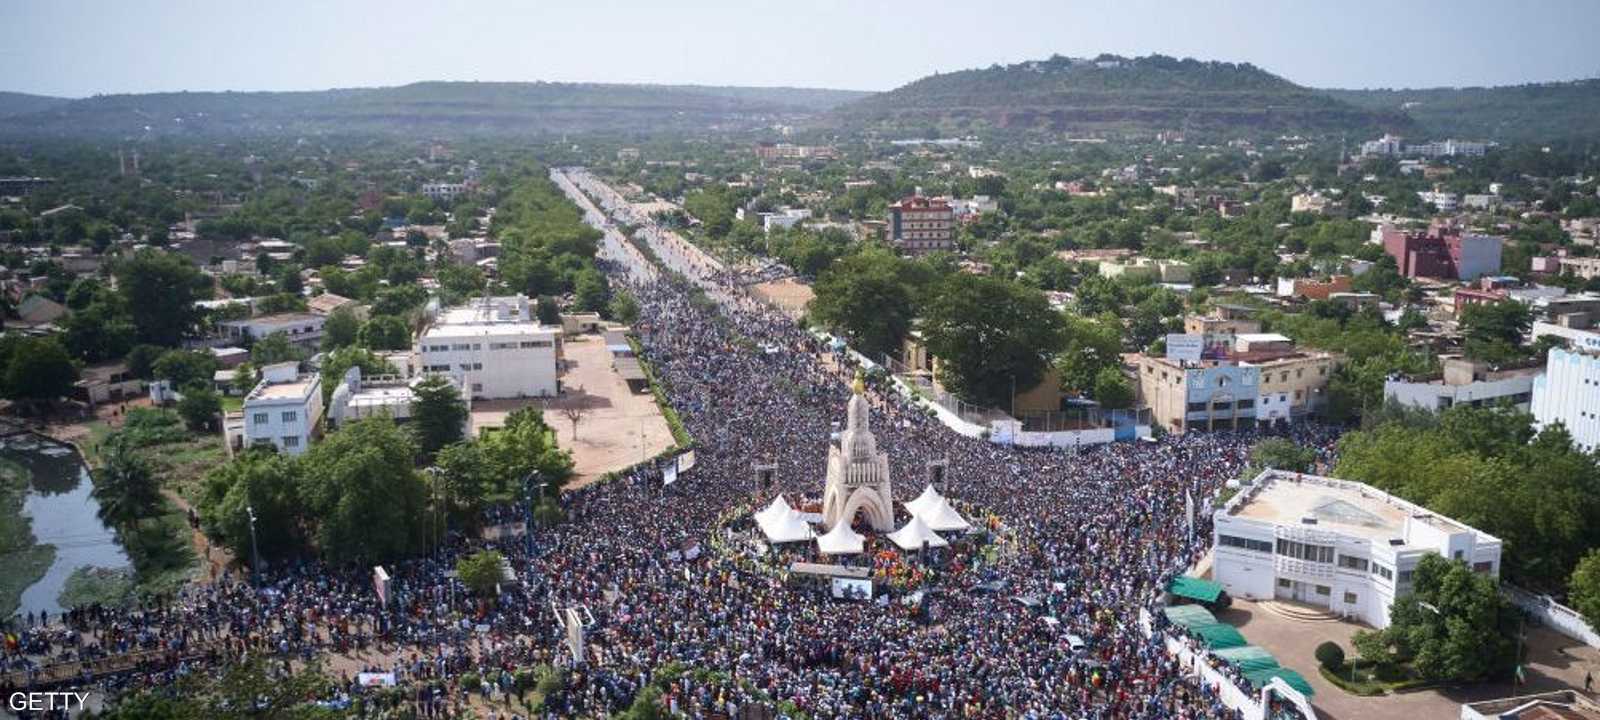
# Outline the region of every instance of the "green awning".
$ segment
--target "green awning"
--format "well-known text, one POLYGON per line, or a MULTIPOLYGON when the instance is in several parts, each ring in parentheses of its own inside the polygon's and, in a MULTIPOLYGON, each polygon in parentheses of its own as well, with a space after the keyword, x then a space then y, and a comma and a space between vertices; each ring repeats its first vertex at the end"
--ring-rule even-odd
POLYGON ((1200 637, 1212 650, 1245 646, 1247 642, 1238 629, 1224 623, 1214 623, 1207 625, 1198 625, 1190 627, 1189 631, 1200 637))
POLYGON ((1211 603, 1216 601, 1223 591, 1223 586, 1215 582, 1187 576, 1179 576, 1173 580, 1169 586, 1168 591, 1176 596, 1190 599, 1200 602, 1211 603))
POLYGON ((1190 604, 1164 607, 1163 612, 1170 623, 1187 628, 1196 625, 1214 624, 1218 622, 1214 615, 1202 606, 1190 604))
POLYGON ((1293 670, 1286 668, 1279 667, 1275 668, 1244 672, 1245 677, 1254 687, 1258 689, 1268 684, 1274 677, 1282 679, 1287 685, 1309 698, 1314 695, 1314 690, 1305 678, 1293 670))
POLYGON ((1239 647, 1214 650, 1212 654, 1221 659, 1235 666, 1245 673, 1279 667, 1278 661, 1268 652, 1258 646, 1247 645, 1239 647))

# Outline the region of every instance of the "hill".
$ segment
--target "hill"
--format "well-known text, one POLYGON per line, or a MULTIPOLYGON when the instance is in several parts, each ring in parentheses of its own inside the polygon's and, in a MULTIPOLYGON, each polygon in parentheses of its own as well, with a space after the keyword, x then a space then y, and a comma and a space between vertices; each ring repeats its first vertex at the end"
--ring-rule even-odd
POLYGON ((526 135, 544 133, 604 131, 629 132, 759 126, 775 118, 812 115, 866 93, 818 89, 669 86, 574 83, 425 82, 396 87, 294 92, 194 92, 106 95, 74 100, 11 116, 0 116, 0 133, 19 135, 75 136, 185 135, 200 136, 290 132, 319 133, 391 132, 461 135, 482 134, 526 135))
POLYGON ((27 114, 46 110, 56 107, 71 101, 66 98, 62 98, 21 93, 0 91, 0 117, 4 117, 27 114))
POLYGON ((1192 131, 1253 129, 1274 132, 1388 129, 1402 129, 1409 123, 1404 115, 1358 107, 1296 84, 1248 64, 1183 60, 1158 55, 1136 58, 1103 55, 1090 60, 1058 56, 1045 60, 933 75, 891 91, 842 105, 831 115, 841 123, 856 126, 909 129, 933 127, 944 133, 990 128, 1081 133, 1140 133, 1185 129, 1192 131))
POLYGON ((1544 142, 1600 139, 1600 125, 1593 120, 1600 115, 1600 78, 1579 81, 1492 87, 1444 88, 1401 90, 1328 90, 1330 96, 1357 106, 1380 112, 1402 111, 1415 120, 1419 130, 1434 138, 1454 138, 1506 142, 1544 142))

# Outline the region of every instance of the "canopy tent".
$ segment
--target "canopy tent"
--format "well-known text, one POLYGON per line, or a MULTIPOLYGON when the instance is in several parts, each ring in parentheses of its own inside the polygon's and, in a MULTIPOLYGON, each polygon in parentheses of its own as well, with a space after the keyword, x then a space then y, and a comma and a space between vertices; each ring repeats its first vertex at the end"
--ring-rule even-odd
POLYGON ((921 518, 914 515, 904 527, 886 536, 902 549, 909 551, 921 549, 925 545, 929 547, 947 547, 948 542, 935 533, 921 518))
POLYGON ((1279 667, 1279 664, 1273 656, 1262 648, 1252 645, 1246 645, 1241 647, 1220 649, 1213 651, 1213 655, 1237 667, 1241 672, 1246 673, 1279 667))
POLYGON ((1223 587, 1218 583, 1188 576, 1178 576, 1169 585, 1168 590, 1172 595, 1206 603, 1213 603, 1219 598, 1223 591, 1223 587))
POLYGON ((754 514, 754 517, 759 524, 765 519, 770 520, 779 520, 795 512, 791 506, 787 503, 784 497, 780 494, 764 509, 754 514))
POLYGON ((1202 606, 1192 605, 1169 606, 1162 609, 1170 623, 1187 628, 1199 625, 1214 624, 1218 622, 1214 615, 1202 606))
POLYGON ((1280 667, 1244 672, 1245 678, 1257 689, 1266 686, 1274 678, 1280 679, 1291 688, 1297 691, 1308 698, 1314 695, 1314 689, 1304 677, 1292 669, 1280 667))
POLYGON ((965 532, 971 528, 971 524, 952 508, 947 499, 935 496, 934 500, 911 511, 914 516, 920 518, 932 529, 939 532, 965 532))
POLYGON ((904 504, 908 512, 914 516, 919 515, 934 504, 944 500, 942 496, 929 483, 917 498, 904 504))
POLYGON ((823 554, 832 555, 861 554, 864 550, 864 537, 853 530, 849 523, 841 521, 830 531, 816 538, 819 551, 823 554))
POLYGON ((1248 643, 1239 631, 1232 626, 1220 622, 1207 625, 1198 625, 1192 626, 1188 629, 1203 640, 1210 649, 1214 650, 1244 646, 1248 643))
POLYGON ((792 509, 780 495, 765 509, 755 514, 754 518, 769 542, 775 544, 806 541, 815 537, 812 529, 796 511, 792 509))

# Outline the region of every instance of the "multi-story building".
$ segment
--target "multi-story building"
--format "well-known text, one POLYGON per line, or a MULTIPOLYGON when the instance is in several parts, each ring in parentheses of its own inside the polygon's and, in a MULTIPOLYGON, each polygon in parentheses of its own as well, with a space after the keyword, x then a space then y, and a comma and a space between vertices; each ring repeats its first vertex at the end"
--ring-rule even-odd
POLYGON ((1457 280, 1473 280, 1483 275, 1496 274, 1500 269, 1502 242, 1500 237, 1461 232, 1459 228, 1435 222, 1426 232, 1411 232, 1400 230, 1388 224, 1382 226, 1374 233, 1380 237, 1386 253, 1395 259, 1400 273, 1407 278, 1433 278, 1457 280))
POLYGON ((1184 330, 1186 334, 1202 336, 1202 356, 1213 359, 1224 356, 1231 350, 1238 335, 1256 333, 1260 332, 1261 326, 1258 321, 1237 317, 1231 318, 1214 316, 1190 316, 1185 318, 1184 330))
POLYGON ((1482 406, 1508 403, 1523 411, 1529 410, 1534 381, 1543 371, 1543 363, 1526 366, 1492 368, 1485 363, 1471 361, 1461 357, 1446 357, 1441 374, 1394 376, 1386 380, 1384 386, 1385 401, 1436 412, 1458 405, 1482 406))
POLYGON ((762 142, 756 144, 754 151, 757 157, 763 160, 798 159, 831 159, 837 157, 837 150, 832 146, 819 146, 797 145, 789 143, 776 143, 762 142))
POLYGON ((1534 382, 1531 409, 1536 426, 1543 428, 1560 422, 1572 436, 1573 444, 1586 453, 1600 448, 1600 354, 1593 352, 1564 350, 1559 348, 1549 350, 1544 374, 1534 382))
POLYGON ((1295 422, 1320 409, 1325 404, 1325 390, 1340 357, 1330 353, 1297 350, 1290 339, 1278 334, 1234 333, 1232 348, 1208 347, 1201 362, 1189 362, 1140 354, 1136 358, 1140 398, 1153 421, 1176 433, 1191 430, 1227 430, 1247 428, 1252 424, 1283 424, 1295 422))
POLYGON ((1314 300, 1325 300, 1335 293, 1349 292, 1352 288, 1352 277, 1342 276, 1330 276, 1327 280, 1317 280, 1309 278, 1277 278, 1276 296, 1290 298, 1296 297, 1314 300))
POLYGON ((310 446, 312 439, 320 434, 320 423, 323 413, 321 383, 318 374, 299 374, 297 362, 285 362, 262 367, 262 381, 247 395, 243 403, 243 434, 239 444, 245 447, 261 444, 272 444, 282 453, 297 455, 305 452, 310 446))
POLYGON ((1139 257, 1125 262, 1117 261, 1104 261, 1099 264, 1098 271, 1101 276, 1110 278, 1123 277, 1133 277, 1144 278, 1166 283, 1187 283, 1191 278, 1191 266, 1184 261, 1173 259, 1155 259, 1139 257))
POLYGON ((1189 430, 1232 430, 1248 428, 1255 422, 1260 374, 1258 368, 1217 361, 1190 363, 1140 354, 1137 359, 1140 395, 1153 421, 1178 434, 1189 430))
POLYGON ((472 185, 467 183, 431 182, 421 185, 421 194, 437 202, 448 202, 472 191, 472 185))
POLYGON ((888 238, 897 250, 914 256, 937 251, 948 251, 955 248, 954 235, 954 211, 947 203, 917 195, 902 200, 890 206, 888 212, 888 238))
POLYGON ((444 311, 417 339, 417 364, 421 373, 440 373, 455 376, 473 399, 492 399, 550 397, 559 394, 558 368, 561 327, 540 325, 531 311, 529 298, 519 295, 475 299, 466 305, 444 311))
POLYGON ((1231 596, 1254 600, 1283 599, 1326 608, 1331 612, 1381 628, 1388 626, 1393 599, 1410 591, 1413 574, 1422 557, 1431 553, 1466 564, 1475 572, 1498 578, 1502 552, 1502 540, 1361 483, 1267 469, 1214 513, 1213 577, 1231 596))
POLYGON ((1559 261, 1560 272, 1588 280, 1600 277, 1600 258, 1561 257, 1559 261))
POLYGON ((281 313, 238 320, 226 321, 219 324, 220 331, 226 339, 246 343, 261 339, 275 333, 284 333, 293 344, 314 348, 319 344, 327 317, 311 313, 281 313))

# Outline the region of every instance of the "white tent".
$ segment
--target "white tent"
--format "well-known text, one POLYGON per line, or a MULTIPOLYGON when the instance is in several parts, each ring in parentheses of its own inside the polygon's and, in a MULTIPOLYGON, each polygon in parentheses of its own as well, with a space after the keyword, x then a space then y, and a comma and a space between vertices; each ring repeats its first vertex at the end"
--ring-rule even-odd
POLYGON ((903 550, 912 551, 921 549, 925 544, 929 547, 947 547, 948 542, 935 533, 920 517, 914 515, 910 521, 902 528, 888 535, 888 538, 903 550))
POLYGON ((904 504, 907 510, 913 515, 921 514, 923 510, 938 502, 942 502, 945 499, 929 483, 917 498, 904 504))
POLYGON ((947 499, 941 497, 932 503, 924 506, 919 510, 914 510, 912 515, 922 520, 932 529, 939 532, 968 531, 972 525, 960 515, 949 503, 947 499))
POLYGON ((754 518, 760 523, 765 519, 770 520, 780 520, 790 514, 795 512, 780 493, 766 508, 754 514, 754 518))
POLYGON ((833 555, 860 554, 864 551, 864 537, 853 530, 849 523, 841 521, 830 531, 816 538, 819 551, 824 554, 833 555))
POLYGON ((808 523, 803 520, 798 513, 789 506, 780 495, 770 506, 754 515, 755 520, 769 542, 775 544, 806 541, 813 538, 814 534, 808 523))

